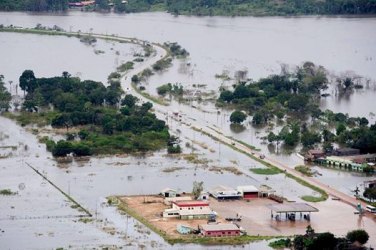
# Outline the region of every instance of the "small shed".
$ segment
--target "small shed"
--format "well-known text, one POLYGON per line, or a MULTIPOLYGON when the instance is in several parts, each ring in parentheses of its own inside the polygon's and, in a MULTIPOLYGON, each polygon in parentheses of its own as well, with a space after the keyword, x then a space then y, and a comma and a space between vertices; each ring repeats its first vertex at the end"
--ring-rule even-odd
POLYGON ((256 187, 251 185, 246 185, 248 186, 239 186, 237 187, 237 191, 241 193, 243 197, 243 199, 249 199, 258 198, 259 196, 259 191, 256 187))
POLYGON ((171 197, 176 197, 177 195, 177 191, 173 189, 169 188, 166 188, 161 191, 161 195, 166 198, 171 197))
POLYGON ((202 235, 209 237, 220 237, 239 236, 240 234, 240 229, 237 225, 229 223, 221 223, 219 224, 203 224, 199 226, 202 235))
POLYGON ((201 192, 198 198, 197 199, 197 200, 201 200, 205 201, 209 199, 209 193, 204 191, 202 192, 201 192))

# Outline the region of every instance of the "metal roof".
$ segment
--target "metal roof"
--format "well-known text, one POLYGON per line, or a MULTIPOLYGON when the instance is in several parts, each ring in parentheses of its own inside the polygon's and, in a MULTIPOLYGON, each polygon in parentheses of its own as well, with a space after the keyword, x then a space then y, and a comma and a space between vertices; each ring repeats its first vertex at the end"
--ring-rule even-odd
POLYGON ((240 230, 239 227, 234 224, 226 223, 222 223, 218 224, 204 224, 200 225, 200 228, 205 231, 231 231, 235 230, 238 231, 240 230))
POLYGON ((180 216, 188 216, 193 215, 191 216, 198 215, 208 215, 213 214, 212 210, 208 207, 203 207, 203 209, 187 210, 179 210, 178 212, 180 216))
POLYGON ((281 204, 272 204, 267 206, 273 211, 277 213, 299 212, 316 212, 320 211, 316 208, 306 203, 285 203, 281 204))
POLYGON ((183 201, 173 201, 172 204, 173 202, 176 206, 181 207, 185 207, 202 206, 209 206, 209 203, 205 201, 190 200, 187 200, 183 201))
POLYGON ((257 192, 259 191, 258 188, 254 187, 256 186, 250 185, 246 185, 248 186, 238 186, 237 189, 238 191, 245 192, 257 192))
POLYGON ((209 192, 214 192, 229 191, 236 191, 236 190, 230 187, 222 185, 220 185, 210 190, 209 192))

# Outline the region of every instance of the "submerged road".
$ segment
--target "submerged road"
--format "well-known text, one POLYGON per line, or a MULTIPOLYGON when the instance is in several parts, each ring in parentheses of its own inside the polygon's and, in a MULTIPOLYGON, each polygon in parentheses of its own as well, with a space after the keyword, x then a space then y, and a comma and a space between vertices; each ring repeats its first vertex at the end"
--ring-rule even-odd
MULTIPOLYGON (((252 156, 259 158, 263 154, 244 145, 232 139, 227 137, 222 133, 213 127, 212 128, 206 124, 199 124, 196 119, 188 114, 184 114, 180 117, 177 117, 172 114, 174 112, 171 107, 159 104, 139 94, 132 86, 131 81, 131 77, 141 72, 145 69, 150 68, 156 62, 161 59, 169 56, 168 52, 161 46, 157 44, 152 44, 156 52, 154 56, 141 65, 126 73, 125 77, 123 78, 122 85, 125 90, 138 97, 141 101, 153 103, 153 108, 160 119, 164 119, 166 115, 170 118, 181 122, 181 124, 203 133, 234 149, 246 154, 250 157, 252 156)), ((275 160, 268 156, 263 159, 264 162, 271 164, 286 173, 290 174, 295 177, 303 180, 309 184, 317 187, 323 190, 329 195, 338 199, 354 207, 359 203, 364 207, 368 204, 354 197, 339 191, 321 182, 315 178, 306 176, 292 168, 275 160)))
MULTIPOLYGON (((30 33, 44 35, 79 36, 90 35, 96 38, 121 42, 125 42, 135 44, 142 46, 149 44, 153 47, 154 53, 143 62, 139 63, 135 63, 134 68, 123 75, 121 84, 126 93, 130 93, 144 102, 151 102, 158 118, 164 120, 166 116, 181 122, 181 124, 197 131, 200 131, 205 134, 236 150, 248 155, 250 158, 254 157, 259 158, 263 153, 253 150, 234 140, 225 136, 224 134, 217 130, 208 126, 207 122, 204 124, 199 123, 191 114, 183 114, 182 117, 176 117, 172 115, 173 111, 171 107, 159 104, 152 100, 138 93, 132 86, 131 81, 131 77, 140 73, 147 68, 151 68, 154 63, 161 59, 167 58, 169 55, 168 51, 161 45, 156 43, 152 43, 134 38, 129 38, 117 36, 87 33, 40 30, 17 28, 8 29, 0 29, 0 31, 5 32, 30 33)), ((317 187, 321 189, 331 196, 337 198, 355 208, 359 202, 364 207, 368 204, 322 183, 317 179, 306 176, 292 168, 275 160, 269 156, 265 156, 263 160, 265 162, 271 164, 284 172, 302 180, 309 184, 317 187)))

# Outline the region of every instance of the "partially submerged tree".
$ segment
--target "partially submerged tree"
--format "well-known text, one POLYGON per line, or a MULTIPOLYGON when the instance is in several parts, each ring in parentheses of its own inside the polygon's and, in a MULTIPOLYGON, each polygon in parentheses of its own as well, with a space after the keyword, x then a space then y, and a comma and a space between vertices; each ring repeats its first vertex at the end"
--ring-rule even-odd
POLYGON ((204 185, 203 181, 199 182, 195 181, 194 180, 193 185, 192 193, 195 199, 198 199, 203 190, 203 183, 204 185))

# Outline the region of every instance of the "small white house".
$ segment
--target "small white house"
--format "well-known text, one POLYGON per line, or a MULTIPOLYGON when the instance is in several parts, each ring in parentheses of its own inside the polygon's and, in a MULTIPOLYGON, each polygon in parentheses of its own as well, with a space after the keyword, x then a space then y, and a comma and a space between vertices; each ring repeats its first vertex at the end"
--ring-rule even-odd
POLYGON ((207 219, 213 213, 209 206, 209 202, 201 201, 190 200, 186 201, 178 201, 172 202, 172 208, 166 209, 163 213, 163 217, 169 218, 174 217, 176 217, 182 219, 207 219))

